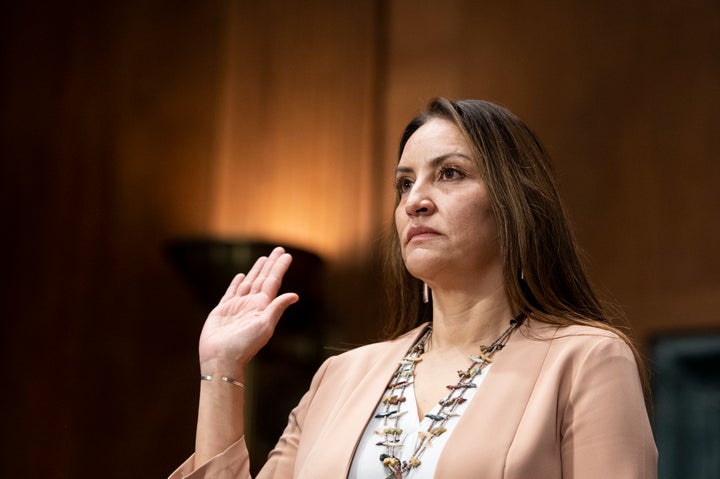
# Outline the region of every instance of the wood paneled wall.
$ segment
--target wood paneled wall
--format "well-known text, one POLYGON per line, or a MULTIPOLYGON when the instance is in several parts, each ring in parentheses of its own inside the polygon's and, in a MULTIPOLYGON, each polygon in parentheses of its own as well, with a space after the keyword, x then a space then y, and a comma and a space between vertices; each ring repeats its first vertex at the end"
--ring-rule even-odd
POLYGON ((192 446, 188 438, 194 401, 197 386, 180 378, 175 369, 181 364, 194 377, 196 361, 193 357, 201 313, 192 296, 163 255, 163 242, 183 231, 202 231, 209 207, 207 155, 214 136, 214 109, 219 60, 217 51, 221 12, 198 4, 180 9, 173 2, 54 2, 27 4, 4 2, 2 9, 2 186, 4 273, 2 293, 2 375, 14 378, 4 389, 2 404, 4 413, 0 477, 161 477, 172 465, 167 456, 171 449, 181 456, 192 446))
MULTIPOLYGON (((192 451, 197 398, 197 339, 205 313, 166 255, 166 242, 185 235, 257 237, 313 249, 332 262, 347 258, 355 265, 365 258, 375 218, 370 190, 375 165, 371 139, 376 98, 376 2, 304 2, 186 2, 132 1, 124 2, 3 3, 0 13, 2 122, 3 269, 1 347, 3 376, 12 378, 1 398, 4 415, 0 467, 0 477, 165 477, 192 451)), ((333 276, 338 284, 358 285, 346 266, 333 276)))
POLYGON ((347 2, 346 6, 333 6, 328 2, 249 2, 231 2, 227 13, 228 35, 224 52, 225 66, 219 106, 217 149, 213 159, 212 206, 210 230, 222 235, 255 237, 293 244, 317 252, 330 261, 364 258, 377 220, 371 195, 379 163, 375 160, 371 141, 377 98, 376 61, 377 14, 371 2, 347 2))
POLYGON ((328 341, 358 343, 377 337, 380 290, 373 257, 378 233, 389 217, 394 150, 402 126, 431 96, 480 97, 509 106, 536 130, 554 156, 571 215, 596 279, 625 305, 637 336, 645 340, 659 331, 720 327, 718 180, 720 77, 720 7, 712 1, 675 2, 559 1, 552 4, 450 1, 304 2, 181 2, 132 0, 124 2, 4 2, 0 8, 0 171, 4 262, 0 307, 0 358, 5 379, 0 470, 1 477, 163 477, 192 449, 197 391, 196 341, 205 314, 164 253, 166 241, 186 235, 250 236, 295 244, 318 252, 328 261, 327 308, 336 325, 328 341))
POLYGON ((528 123, 552 154, 574 225, 596 282, 625 308, 635 335, 644 342, 663 331, 720 328, 720 220, 720 197, 714 184, 720 180, 720 163, 714 159, 720 150, 720 82, 720 9, 715 2, 574 2, 570 0, 542 3, 525 0, 508 4, 454 0, 438 5, 433 2, 391 1, 386 98, 388 146, 385 157, 393 163, 395 142, 405 121, 432 96, 487 99, 508 107, 528 123))

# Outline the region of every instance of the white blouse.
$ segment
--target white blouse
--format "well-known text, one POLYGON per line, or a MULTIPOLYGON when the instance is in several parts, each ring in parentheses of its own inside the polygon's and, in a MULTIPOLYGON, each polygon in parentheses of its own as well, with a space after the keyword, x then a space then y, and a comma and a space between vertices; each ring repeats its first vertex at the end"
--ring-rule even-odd
MULTIPOLYGON (((386 447, 375 445, 384 438, 374 432, 381 427, 383 420, 373 416, 382 412, 384 405, 380 402, 366 428, 355 453, 347 479, 382 479, 388 477, 388 472, 379 459, 381 454, 386 453, 386 447)), ((436 466, 441 453, 456 424, 476 394, 477 388, 468 388, 463 397, 468 401, 458 405, 454 411, 458 415, 453 417, 446 423, 447 432, 434 438, 422 455, 420 466, 411 469, 406 477, 414 479, 429 479, 433 478, 436 466)), ((398 427, 404 430, 401 437, 403 446, 400 453, 396 448, 395 455, 403 461, 409 460, 413 453, 418 432, 427 430, 433 420, 426 417, 419 421, 418 412, 414 389, 415 385, 411 384, 405 388, 405 402, 402 410, 407 411, 399 417, 398 427)), ((481 373, 474 378, 473 382, 479 387, 491 368, 492 364, 487 364, 481 373)), ((441 407, 438 403, 430 413, 436 415, 441 407)))

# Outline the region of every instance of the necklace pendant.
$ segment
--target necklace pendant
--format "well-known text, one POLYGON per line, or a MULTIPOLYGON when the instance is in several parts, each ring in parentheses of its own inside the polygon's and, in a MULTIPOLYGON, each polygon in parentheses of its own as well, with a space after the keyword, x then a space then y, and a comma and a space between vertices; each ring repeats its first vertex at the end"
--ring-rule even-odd
POLYGON ((426 414, 425 417, 437 422, 442 421, 446 419, 446 417, 444 416, 433 414, 426 414))
POLYGON ((461 382, 456 384, 445 386, 449 389, 454 390, 462 389, 475 388, 478 386, 475 383, 471 382, 467 382, 463 383, 461 382))
POLYGON ((390 410, 392 411, 388 411, 376 414, 374 417, 378 419, 380 419, 391 416, 394 414, 395 414, 399 411, 395 410, 390 410))
POLYGON ((391 396, 386 396, 382 401, 384 404, 397 405, 406 401, 406 399, 404 396, 394 395, 389 395, 391 396))
POLYGON ((471 355, 469 356, 472 361, 476 363, 481 363, 483 362, 488 363, 492 363, 492 361, 489 356, 481 352, 481 353, 478 354, 478 356, 471 355))
POLYGON ((402 479, 402 465, 400 461, 397 457, 387 454, 381 454, 380 459, 383 465, 391 471, 390 475, 386 476, 386 478, 393 478, 402 479))
POLYGON ((412 363, 422 362, 422 358, 420 357, 411 356, 407 356, 403 358, 404 361, 408 361, 412 363))
POLYGON ((377 435, 386 436, 390 435, 398 437, 402 434, 403 430, 402 428, 392 427, 386 427, 384 428, 378 429, 376 432, 377 435))
POLYGON ((387 387, 392 389, 400 387, 405 387, 409 385, 409 383, 407 380, 403 380, 403 381, 394 382, 389 384, 387 387))
POLYGON ((439 427, 434 428, 429 431, 430 432, 432 436, 436 436, 436 437, 441 435, 448 430, 443 426, 439 426, 439 427))
POLYGON ((457 404, 459 405, 467 401, 467 399, 462 397, 456 397, 452 398, 446 399, 439 401, 439 405, 443 407, 451 406, 457 404))

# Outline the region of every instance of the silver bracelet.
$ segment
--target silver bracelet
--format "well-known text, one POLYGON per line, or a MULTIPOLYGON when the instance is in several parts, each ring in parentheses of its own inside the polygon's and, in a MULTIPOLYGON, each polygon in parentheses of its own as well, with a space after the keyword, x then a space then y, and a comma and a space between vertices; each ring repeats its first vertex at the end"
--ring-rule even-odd
MULTIPOLYGON (((221 379, 223 381, 232 384, 241 388, 245 391, 245 385, 241 382, 234 379, 226 376, 222 376, 221 379)), ((201 375, 199 379, 207 381, 211 381, 213 380, 213 376, 209 375, 201 375)))
POLYGON ((223 382, 224 381, 239 387, 245 390, 245 386, 243 383, 236 380, 232 378, 226 376, 222 376, 221 378, 223 382))

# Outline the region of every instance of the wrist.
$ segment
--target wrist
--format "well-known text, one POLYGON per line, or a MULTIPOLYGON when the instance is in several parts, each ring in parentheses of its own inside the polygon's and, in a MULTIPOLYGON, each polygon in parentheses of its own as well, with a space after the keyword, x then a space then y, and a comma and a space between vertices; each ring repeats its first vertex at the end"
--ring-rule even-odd
POLYGON ((241 382, 245 382, 245 368, 238 361, 226 360, 218 358, 201 361, 200 372, 201 376, 209 376, 219 380, 223 376, 231 378, 241 382))
POLYGON ((201 375, 200 378, 201 381, 206 381, 210 382, 218 380, 232 385, 240 388, 244 391, 246 388, 244 382, 238 380, 238 379, 226 376, 221 376, 218 378, 211 375, 201 375))

